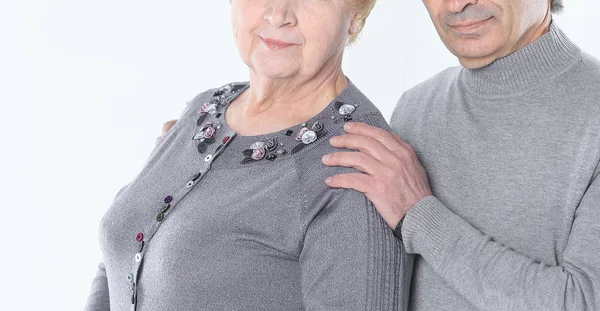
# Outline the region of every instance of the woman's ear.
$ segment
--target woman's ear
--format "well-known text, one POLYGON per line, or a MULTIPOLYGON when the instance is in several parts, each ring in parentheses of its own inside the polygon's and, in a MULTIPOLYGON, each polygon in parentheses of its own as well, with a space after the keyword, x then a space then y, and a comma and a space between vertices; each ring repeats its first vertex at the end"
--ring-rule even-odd
POLYGON ((358 13, 355 13, 352 18, 349 29, 349 32, 348 30, 349 35, 353 35, 357 34, 360 30, 362 18, 358 13))

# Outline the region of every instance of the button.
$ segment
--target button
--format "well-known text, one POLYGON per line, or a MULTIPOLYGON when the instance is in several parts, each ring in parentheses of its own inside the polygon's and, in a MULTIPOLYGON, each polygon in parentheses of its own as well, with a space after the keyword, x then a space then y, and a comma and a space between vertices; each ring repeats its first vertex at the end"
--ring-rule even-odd
POLYGON ((133 274, 130 273, 126 275, 127 281, 129 282, 133 282, 133 274))
POLYGON ((206 156, 204 160, 206 162, 210 162, 212 160, 213 156, 210 154, 206 156))
POLYGON ((190 188, 193 187, 194 183, 194 181, 190 181, 186 184, 186 188, 190 188))
POLYGON ((144 235, 141 231, 140 233, 137 233, 136 237, 136 241, 139 242, 143 241, 144 235))
POLYGON ((173 198, 173 197, 169 195, 164 198, 164 203, 167 204, 172 202, 173 198))
POLYGON ((164 214, 161 212, 159 212, 156 216, 156 220, 159 222, 161 222, 164 218, 164 214))
POLYGON ((141 263, 142 258, 142 254, 140 253, 136 253, 135 257, 135 261, 139 263, 140 261, 141 263))

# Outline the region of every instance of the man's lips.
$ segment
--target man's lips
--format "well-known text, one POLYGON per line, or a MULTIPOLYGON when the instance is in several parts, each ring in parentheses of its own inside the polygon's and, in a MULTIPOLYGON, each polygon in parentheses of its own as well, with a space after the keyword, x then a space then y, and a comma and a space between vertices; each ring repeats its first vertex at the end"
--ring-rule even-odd
POLYGON ((273 50, 279 50, 287 48, 291 46, 296 45, 294 44, 277 40, 274 39, 264 38, 261 37, 262 41, 264 42, 266 46, 273 50))
POLYGON ((453 30, 459 33, 469 33, 474 31, 486 25, 492 18, 491 17, 489 18, 484 20, 472 21, 466 21, 450 24, 449 25, 453 30))

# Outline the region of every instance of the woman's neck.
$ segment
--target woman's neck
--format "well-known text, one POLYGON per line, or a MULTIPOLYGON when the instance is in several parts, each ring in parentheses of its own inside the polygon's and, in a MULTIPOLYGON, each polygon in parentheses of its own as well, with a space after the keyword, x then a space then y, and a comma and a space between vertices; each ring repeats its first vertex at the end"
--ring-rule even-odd
POLYGON ((255 136, 275 132, 293 126, 311 118, 320 112, 334 99, 338 96, 349 83, 339 66, 337 70, 332 70, 329 74, 317 76, 306 80, 297 79, 281 80, 268 79, 251 74, 250 88, 232 102, 226 112, 226 120, 229 127, 241 136, 255 136))

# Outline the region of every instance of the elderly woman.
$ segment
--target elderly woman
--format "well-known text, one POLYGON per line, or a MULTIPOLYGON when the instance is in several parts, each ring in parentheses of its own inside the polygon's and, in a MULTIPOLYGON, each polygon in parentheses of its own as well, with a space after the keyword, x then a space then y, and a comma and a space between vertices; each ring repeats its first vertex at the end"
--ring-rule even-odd
POLYGON ((343 74, 341 67, 344 47, 356 38, 376 0, 232 0, 233 32, 241 57, 250 70, 249 83, 233 83, 200 94, 189 103, 179 120, 157 146, 140 174, 120 191, 101 222, 100 241, 104 259, 94 280, 86 310, 161 310, 405 310, 412 262, 365 196, 353 190, 331 189, 324 184, 325 177, 352 170, 323 166, 321 156, 334 151, 327 139, 343 132, 343 123, 354 119, 390 130, 379 111, 343 74))

